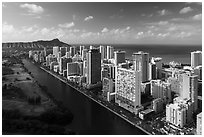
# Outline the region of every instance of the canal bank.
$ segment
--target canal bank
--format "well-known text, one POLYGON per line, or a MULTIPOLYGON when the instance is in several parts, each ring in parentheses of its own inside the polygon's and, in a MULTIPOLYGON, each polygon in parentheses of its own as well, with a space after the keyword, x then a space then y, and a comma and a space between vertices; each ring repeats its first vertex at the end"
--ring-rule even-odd
POLYGON ((89 96, 85 93, 80 90, 67 82, 55 74, 49 71, 42 67, 40 67, 40 68, 53 76, 59 80, 63 82, 73 88, 87 97, 93 101, 97 103, 103 107, 107 109, 124 120, 132 125, 146 133, 146 134, 151 135, 151 133, 150 133, 141 127, 132 122, 123 116, 116 112, 111 109, 100 102, 96 100, 90 96, 89 96))
POLYGON ((74 119, 72 125, 71 124, 69 128, 71 128, 79 134, 88 135, 86 134, 101 135, 139 135, 146 134, 146 133, 132 125, 123 118, 120 115, 120 117, 116 114, 115 114, 106 108, 99 104, 101 102, 97 102, 89 98, 84 98, 85 93, 83 94, 79 92, 78 91, 76 87, 72 86, 74 88, 71 88, 63 79, 59 80, 55 78, 57 78, 41 69, 39 67, 28 61, 23 62, 27 65, 26 66, 32 73, 39 83, 43 85, 48 87, 48 91, 58 100, 64 103, 64 105, 71 109, 71 110, 74 114, 74 119))

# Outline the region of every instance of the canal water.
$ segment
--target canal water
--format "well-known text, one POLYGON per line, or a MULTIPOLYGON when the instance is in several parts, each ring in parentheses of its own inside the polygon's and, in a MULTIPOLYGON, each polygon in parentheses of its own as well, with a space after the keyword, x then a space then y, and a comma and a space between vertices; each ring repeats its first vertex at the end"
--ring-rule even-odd
POLYGON ((73 113, 74 117, 73 121, 72 122, 68 127, 74 131, 78 134, 83 135, 141 135, 146 134, 140 130, 122 119, 106 109, 93 101, 74 89, 54 77, 41 69, 30 62, 24 59, 23 58, 23 62, 25 66, 33 75, 36 80, 42 85, 47 87, 49 93, 50 93, 54 96, 56 100, 63 102, 64 105, 73 113))

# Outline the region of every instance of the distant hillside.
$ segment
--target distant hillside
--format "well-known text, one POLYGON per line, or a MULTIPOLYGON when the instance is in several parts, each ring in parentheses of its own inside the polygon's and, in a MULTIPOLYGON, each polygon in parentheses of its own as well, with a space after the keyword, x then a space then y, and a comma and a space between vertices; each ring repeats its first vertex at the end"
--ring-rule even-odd
POLYGON ((45 47, 48 48, 52 48, 54 46, 60 46, 58 47, 64 46, 68 47, 72 46, 63 42, 59 41, 59 39, 52 39, 54 40, 46 41, 42 40, 30 42, 20 42, 6 43, 2 43, 2 49, 20 49, 18 50, 22 49, 20 50, 27 49, 40 49, 45 47))

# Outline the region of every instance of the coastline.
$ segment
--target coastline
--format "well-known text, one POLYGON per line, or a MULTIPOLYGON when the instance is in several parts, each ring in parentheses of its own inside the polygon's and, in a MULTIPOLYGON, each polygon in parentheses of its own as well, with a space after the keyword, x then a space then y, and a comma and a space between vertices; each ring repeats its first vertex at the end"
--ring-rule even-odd
POLYGON ((74 89, 81 93, 93 101, 97 103, 103 107, 107 109, 124 120, 134 126, 142 131, 148 135, 153 135, 147 131, 143 128, 137 125, 129 120, 122 116, 118 113, 114 111, 100 102, 96 100, 90 96, 89 96, 85 93, 81 91, 79 91, 81 90, 77 88, 67 82, 58 76, 42 67, 41 65, 39 68, 44 71, 50 74, 54 77, 63 82, 74 89))

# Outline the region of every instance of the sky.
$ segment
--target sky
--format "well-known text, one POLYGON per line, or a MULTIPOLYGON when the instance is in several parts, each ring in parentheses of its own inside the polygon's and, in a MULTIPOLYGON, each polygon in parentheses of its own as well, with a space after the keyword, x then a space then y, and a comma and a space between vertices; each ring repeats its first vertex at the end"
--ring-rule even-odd
POLYGON ((26 2, 2 2, 2 42, 22 42, 40 40, 50 40, 56 38, 69 44, 149 44, 172 45, 174 44, 179 45, 202 45, 202 3, 194 2, 193 3, 187 2, 141 2, 132 2, 134 3, 126 2, 97 2, 93 3, 89 2, 82 3, 82 2, 75 3, 71 2, 32 2, 34 3, 26 2))

